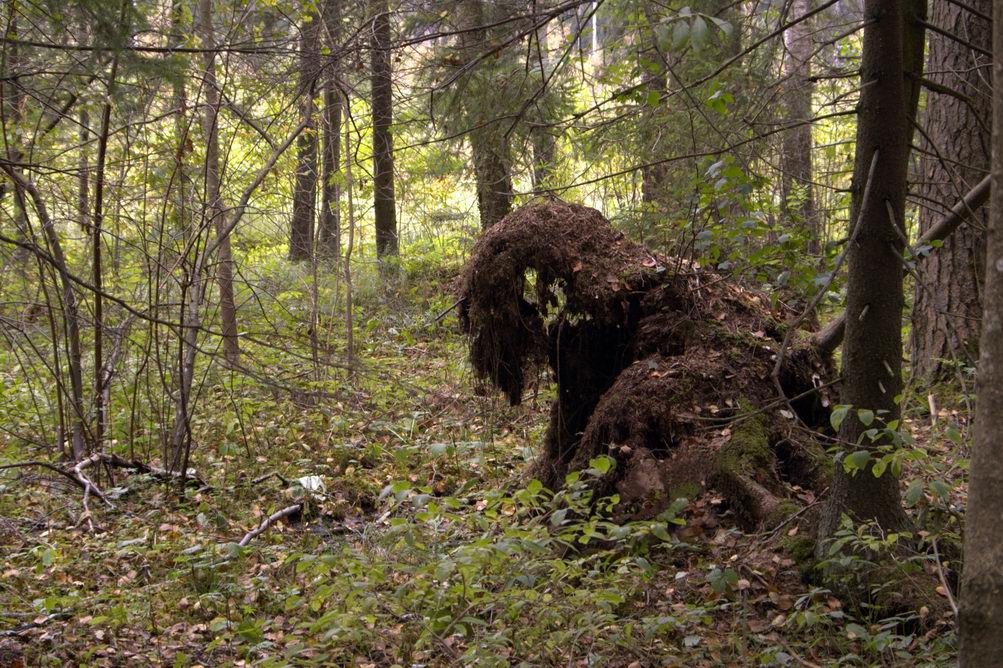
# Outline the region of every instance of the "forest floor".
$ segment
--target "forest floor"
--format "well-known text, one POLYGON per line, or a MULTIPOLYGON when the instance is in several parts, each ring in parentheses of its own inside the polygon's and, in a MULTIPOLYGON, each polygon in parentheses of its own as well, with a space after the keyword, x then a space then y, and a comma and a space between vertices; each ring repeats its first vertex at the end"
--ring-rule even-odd
MULTIPOLYGON (((96 478, 115 507, 90 499, 92 532, 81 514, 81 490, 42 468, 16 469, 0 476, 0 666, 236 665, 441 666, 698 666, 948 665, 954 661, 953 621, 940 580, 951 569, 925 552, 900 560, 898 573, 938 587, 941 600, 899 611, 849 604, 827 589, 806 583, 799 559, 806 547, 799 516, 759 534, 742 533, 717 495, 707 492, 655 520, 618 526, 609 520, 609 503, 592 503, 585 485, 574 483, 555 495, 521 476, 546 430, 549 387, 517 409, 476 386, 453 315, 435 319, 452 301, 443 279, 405 281, 399 291, 361 290, 358 313, 359 373, 330 369, 309 387, 324 390, 321 398, 218 371, 201 400, 193 462, 207 485, 183 493, 153 476, 114 469, 96 478), (275 524, 241 548, 236 543, 272 513, 299 502, 305 511, 275 524)), ((920 415, 911 426, 920 456, 910 465, 917 518, 948 517, 965 502, 960 466, 929 463, 955 451, 952 406, 944 406, 937 428, 920 415)), ((843 537, 862 546, 847 573, 865 571, 896 540, 850 529, 843 537)), ((310 376, 310 363, 275 359, 272 379, 310 376)), ((0 444, 4 462, 38 458, 12 443, 0 444)), ((151 434, 140 432, 132 445, 141 459, 151 434)), ((944 545, 959 528, 943 520, 944 545)), ((342 324, 333 317, 327 324, 333 337, 342 324)), ((592 468, 577 475, 579 482, 601 472, 592 468)))

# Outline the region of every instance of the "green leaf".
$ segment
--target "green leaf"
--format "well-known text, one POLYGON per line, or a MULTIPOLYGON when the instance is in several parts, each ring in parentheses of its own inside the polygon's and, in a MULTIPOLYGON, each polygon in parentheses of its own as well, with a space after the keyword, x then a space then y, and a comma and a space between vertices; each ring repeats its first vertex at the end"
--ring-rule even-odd
POLYGON ((660 51, 664 53, 671 51, 674 45, 674 39, 672 31, 668 25, 659 25, 655 30, 656 43, 660 51))
POLYGON ((610 456, 602 455, 589 460, 589 467, 604 475, 610 471, 615 466, 615 462, 610 456))
POLYGON ((940 500, 945 502, 948 500, 951 488, 944 480, 934 480, 931 484, 931 488, 940 500))
POLYGON ((708 30, 707 22, 702 17, 698 16, 693 21, 690 31, 690 41, 694 48, 698 49, 705 43, 708 30))
POLYGON ((725 35, 730 37, 733 31, 733 27, 731 23, 723 19, 716 17, 711 17, 712 20, 716 25, 725 35))
POLYGON ((839 431, 841 424, 845 419, 851 407, 848 405, 836 405, 834 408, 830 416, 830 424, 835 431, 839 431))
POLYGON ((688 23, 684 21, 677 21, 673 29, 672 36, 672 44, 675 49, 680 49, 684 47, 688 41, 690 36, 690 27, 688 23))
POLYGON ((870 635, 866 629, 860 625, 851 623, 846 626, 847 637, 852 640, 857 638, 866 639, 870 637, 870 635))
POLYGON ((852 474, 864 468, 871 457, 871 453, 866 450, 859 450, 847 455, 843 460, 843 467, 845 472, 852 474))
POLYGON ((651 531, 652 534, 664 542, 671 542, 671 537, 666 528, 665 525, 660 524, 656 524, 652 526, 651 531))
POLYGON ((918 480, 914 480, 909 485, 903 497, 904 503, 907 508, 912 508, 923 498, 923 486, 922 482, 918 480))
POLYGON ((858 409, 857 412, 858 418, 864 426, 869 427, 873 423, 875 416, 874 411, 867 409, 858 409))
POLYGON ((731 589, 738 582, 738 576, 737 572, 731 569, 722 570, 718 568, 714 568, 708 575, 708 581, 711 585, 713 590, 718 593, 723 593, 731 589))

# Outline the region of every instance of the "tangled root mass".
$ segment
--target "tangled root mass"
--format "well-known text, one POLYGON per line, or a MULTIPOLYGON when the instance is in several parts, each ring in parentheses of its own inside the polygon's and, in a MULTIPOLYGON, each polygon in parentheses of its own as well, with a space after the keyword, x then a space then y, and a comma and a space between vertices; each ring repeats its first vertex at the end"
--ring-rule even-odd
POLYGON ((772 373, 792 313, 692 262, 660 255, 626 238, 594 209, 550 200, 522 207, 483 234, 460 278, 460 322, 470 342, 470 357, 475 373, 505 393, 512 404, 519 404, 529 380, 548 367, 557 386, 544 447, 531 474, 555 488, 568 471, 586 467, 590 459, 601 454, 612 456, 618 464, 602 482, 606 492, 618 491, 626 514, 651 517, 680 495, 691 497, 710 485, 718 489, 743 522, 759 525, 790 509, 791 486, 814 487, 824 476, 823 461, 810 429, 827 424, 827 401, 819 387, 833 369, 808 343, 807 332, 792 336, 778 380, 790 402, 778 397, 772 373))

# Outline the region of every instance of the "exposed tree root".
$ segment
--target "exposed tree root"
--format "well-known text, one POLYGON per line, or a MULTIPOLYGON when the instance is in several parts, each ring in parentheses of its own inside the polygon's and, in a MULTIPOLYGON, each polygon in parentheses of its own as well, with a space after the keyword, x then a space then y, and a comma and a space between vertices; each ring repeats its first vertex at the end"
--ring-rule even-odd
POLYGON ((790 482, 809 488, 819 482, 821 457, 813 439, 792 428, 799 419, 812 428, 826 425, 828 412, 823 380, 832 374, 831 363, 814 352, 807 332, 795 332, 780 373, 780 384, 789 400, 777 397, 771 374, 792 313, 694 263, 655 254, 623 237, 596 210, 555 201, 524 206, 486 232, 477 244, 460 280, 460 321, 470 340, 470 357, 476 373, 502 390, 513 404, 519 403, 528 378, 548 365, 558 388, 543 452, 530 473, 550 486, 560 486, 567 471, 583 468, 597 455, 611 455, 619 465, 601 482, 607 492, 618 491, 626 514, 651 517, 679 496, 692 497, 708 485, 720 490, 741 520, 751 525, 764 524, 798 508, 790 499, 790 482))

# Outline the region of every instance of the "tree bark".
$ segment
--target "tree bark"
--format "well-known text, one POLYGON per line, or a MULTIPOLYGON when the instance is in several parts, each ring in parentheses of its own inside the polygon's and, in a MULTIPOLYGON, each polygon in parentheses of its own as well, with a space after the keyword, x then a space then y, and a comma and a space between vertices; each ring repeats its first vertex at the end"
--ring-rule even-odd
POLYGON ((216 233, 217 270, 216 279, 219 290, 220 313, 225 358, 228 364, 238 365, 240 355, 233 283, 233 264, 231 246, 220 193, 220 176, 218 134, 219 93, 215 67, 215 42, 212 21, 212 0, 199 0, 199 25, 203 47, 205 101, 202 122, 206 145, 204 176, 207 213, 213 223, 216 233))
MULTIPOLYGON (((509 143, 498 124, 485 119, 483 112, 472 110, 470 105, 477 105, 478 101, 464 98, 461 103, 467 106, 467 121, 472 126, 467 138, 470 143, 481 228, 486 230, 510 213, 514 196, 511 174, 511 160, 509 143)), ((463 17, 461 23, 464 30, 460 36, 460 45, 466 58, 473 60, 480 54, 489 37, 489 31, 482 27, 489 22, 487 8, 483 0, 471 0, 463 4, 463 17)))
MULTIPOLYGON (((786 116, 790 123, 801 123, 784 134, 781 150, 781 187, 784 209, 789 219, 804 228, 808 237, 808 253, 818 255, 820 246, 820 229, 812 175, 812 125, 806 121, 813 117, 812 102, 814 84, 810 77, 810 60, 814 46, 812 36, 812 21, 802 21, 788 29, 784 35, 785 54, 784 63, 786 116)), ((789 16, 796 18, 806 15, 812 8, 812 0, 793 0, 789 16)))
MULTIPOLYGON (((901 321, 904 300, 901 256, 906 246, 905 215, 908 165, 924 55, 924 31, 918 20, 925 18, 925 0, 867 0, 861 71, 862 89, 859 106, 855 161, 852 190, 848 259, 847 316, 843 355, 842 403, 854 407, 840 427, 840 437, 848 451, 863 447, 872 450, 888 441, 885 437, 873 442, 862 433, 868 428, 855 411, 868 408, 877 416, 876 427, 897 420, 901 414, 896 399, 902 388, 902 354, 901 321)), ((846 473, 841 461, 836 465, 828 503, 820 522, 819 551, 846 514, 859 521, 876 520, 883 528, 895 530, 908 524, 902 505, 898 479, 886 470, 883 476, 873 475, 873 458, 855 474, 846 473)))
POLYGON ((998 666, 1003 653, 1003 527, 999 520, 1003 515, 1003 441, 999 436, 1003 428, 1003 105, 999 102, 1003 91, 1003 3, 997 2, 993 6, 994 40, 993 76, 996 103, 992 112, 992 194, 987 243, 985 295, 977 385, 977 403, 964 542, 964 554, 959 615, 960 663, 961 668, 987 668, 998 666))
MULTIPOLYGON (((961 94, 964 99, 937 91, 929 91, 925 122, 927 139, 920 144, 935 155, 925 154, 922 159, 922 183, 920 191, 925 203, 919 214, 919 230, 925 233, 942 214, 927 203, 955 201, 988 174, 990 164, 991 82, 989 59, 977 51, 944 36, 931 33, 928 62, 929 79, 936 85, 946 87, 961 94)), ((933 381, 950 373, 950 361, 956 356, 965 362, 977 359, 985 252, 984 232, 990 212, 985 210, 975 213, 971 224, 961 229, 935 253, 919 266, 912 319, 912 360, 914 373, 933 381)), ((992 49, 991 25, 979 16, 947 0, 933 0, 931 23, 966 39, 973 45, 987 51, 992 49)), ((988 15, 992 7, 990 0, 967 0, 970 6, 988 15)))
POLYGON ((89 174, 90 170, 89 161, 89 150, 88 143, 90 139, 89 122, 89 114, 86 108, 82 108, 79 113, 80 131, 79 129, 80 155, 78 181, 77 205, 78 223, 82 231, 89 232, 90 223, 89 200, 89 174))
MULTIPOLYGON (((184 275, 180 294, 178 338, 180 342, 178 350, 177 385, 174 389, 174 420, 168 450, 162 458, 169 472, 176 473, 191 450, 191 399, 197 353, 197 336, 201 321, 201 307, 204 296, 200 262, 196 260, 183 262, 184 275)), ((184 78, 178 77, 172 83, 172 106, 175 111, 175 136, 176 146, 174 158, 175 206, 176 232, 180 233, 187 247, 195 231, 191 226, 192 220, 189 193, 193 192, 187 161, 191 148, 187 118, 188 97, 184 78)), ((171 32, 167 43, 172 47, 180 45, 183 33, 184 0, 171 0, 171 32)))
MULTIPOLYGON (((667 182, 669 175, 668 163, 657 163, 655 164, 646 164, 642 169, 642 202, 650 206, 661 209, 667 206, 666 197, 667 182)), ((652 76, 648 83, 647 88, 650 93, 656 93, 660 96, 665 94, 667 87, 667 76, 663 68, 658 74, 652 76)), ((657 139, 652 138, 654 144, 649 151, 650 157, 657 159, 663 156, 662 147, 657 145, 657 139)))
MULTIPOLYGON (((19 44, 15 41, 8 41, 4 46, 4 73, 6 79, 2 85, 5 125, 4 129, 7 134, 5 142, 9 161, 16 164, 21 162, 23 155, 21 148, 21 139, 16 133, 22 119, 26 98, 25 91, 18 78, 21 70, 19 44)), ((30 236, 27 214, 23 206, 22 198, 13 197, 15 236, 22 239, 30 236)), ((14 39, 18 38, 18 13, 16 0, 7 0, 6 5, 6 37, 14 39)), ((27 253, 15 248, 13 257, 23 260, 28 257, 27 253)), ((0 195, 6 195, 6 189, 0 190, 0 195)))
MULTIPOLYGON (((318 138, 315 121, 315 90, 320 68, 318 39, 320 31, 320 18, 314 14, 308 14, 312 20, 304 20, 301 29, 299 65, 299 89, 301 116, 307 127, 297 139, 297 166, 294 191, 289 251, 289 260, 300 261, 311 259, 313 253, 313 242, 316 220, 316 214, 318 138)), ((304 3, 305 7, 310 7, 313 3, 304 3)))
MULTIPOLYGON (((334 63, 328 63, 324 74, 323 95, 324 100, 323 123, 322 173, 320 226, 319 237, 320 250, 327 256, 336 258, 340 253, 340 164, 341 96, 337 86, 338 69, 334 63)), ((324 20, 325 42, 332 53, 337 49, 338 26, 340 15, 339 0, 326 0, 324 7, 324 20)))
POLYGON ((533 159, 533 188, 539 190, 549 185, 556 165, 556 159, 557 139, 549 127, 537 126, 530 129, 532 141, 533 159))
POLYGON ((479 214, 482 229, 487 229, 509 214, 512 208, 513 190, 510 173, 510 159, 508 142, 498 133, 497 128, 482 128, 471 133, 469 137, 474 165, 479 214))
POLYGON ((390 16, 387 0, 372 0, 373 23, 371 58, 372 114, 373 123, 375 235, 378 259, 398 255, 398 236, 395 205, 393 143, 391 129, 393 114, 390 16))

